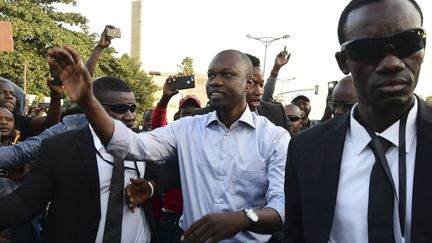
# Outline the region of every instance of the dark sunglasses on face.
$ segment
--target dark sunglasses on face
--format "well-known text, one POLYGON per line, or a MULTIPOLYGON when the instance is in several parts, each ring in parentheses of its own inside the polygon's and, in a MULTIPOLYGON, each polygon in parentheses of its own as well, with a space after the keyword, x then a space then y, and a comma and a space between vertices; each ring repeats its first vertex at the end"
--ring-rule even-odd
POLYGON ((382 60, 388 53, 390 51, 399 58, 404 58, 426 47, 426 32, 421 28, 417 28, 380 37, 372 38, 363 38, 351 40, 346 42, 341 45, 341 50, 349 60, 371 64, 376 64, 382 60))
POLYGON ((287 119, 292 122, 295 122, 301 120, 302 118, 298 116, 292 115, 287 115, 287 119))
POLYGON ((338 108, 342 108, 344 110, 349 110, 353 107, 355 103, 343 103, 333 102, 329 102, 330 109, 333 111, 337 109, 338 108))
POLYGON ((109 109, 115 113, 119 114, 123 114, 127 112, 128 110, 132 113, 135 112, 136 108, 137 108, 136 104, 101 104, 108 107, 109 107, 109 109))

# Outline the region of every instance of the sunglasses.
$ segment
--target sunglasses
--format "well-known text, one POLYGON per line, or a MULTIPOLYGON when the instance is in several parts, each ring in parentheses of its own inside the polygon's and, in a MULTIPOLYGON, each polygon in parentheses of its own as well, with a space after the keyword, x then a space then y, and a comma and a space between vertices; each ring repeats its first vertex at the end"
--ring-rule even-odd
POLYGON ((371 64, 376 64, 382 60, 388 53, 390 51, 399 58, 404 58, 426 47, 426 32, 421 28, 417 28, 380 37, 372 38, 363 38, 351 40, 346 42, 341 45, 341 50, 349 60, 371 64))
POLYGON ((349 110, 353 107, 355 103, 343 103, 333 102, 329 102, 329 106, 332 111, 336 110, 336 109, 340 108, 344 110, 349 110))
POLYGON ((101 104, 108 107, 109 107, 109 109, 115 113, 119 114, 123 114, 127 112, 128 110, 132 113, 135 112, 136 108, 137 108, 136 104, 101 104))
POLYGON ((296 122, 302 119, 301 117, 293 115, 287 115, 287 119, 292 122, 296 122))

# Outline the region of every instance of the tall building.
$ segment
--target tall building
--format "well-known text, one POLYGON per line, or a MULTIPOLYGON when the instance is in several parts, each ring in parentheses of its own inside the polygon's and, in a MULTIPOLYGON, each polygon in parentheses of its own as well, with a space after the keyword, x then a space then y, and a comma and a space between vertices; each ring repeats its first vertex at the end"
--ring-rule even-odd
POLYGON ((131 5, 131 49, 130 54, 132 58, 137 58, 139 62, 140 60, 141 62, 141 45, 142 15, 142 0, 132 0, 131 5))

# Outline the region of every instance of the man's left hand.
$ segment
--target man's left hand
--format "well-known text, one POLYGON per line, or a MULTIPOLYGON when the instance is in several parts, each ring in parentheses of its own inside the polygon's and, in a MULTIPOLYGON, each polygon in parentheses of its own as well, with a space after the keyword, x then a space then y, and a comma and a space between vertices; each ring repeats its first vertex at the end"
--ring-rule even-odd
POLYGON ((207 242, 211 243, 215 242, 232 237, 249 226, 249 222, 243 211, 239 211, 237 212, 231 212, 208 214, 203 217, 194 223, 187 229, 182 237, 182 240, 193 243, 198 242, 207 242))
POLYGON ((151 197, 152 190, 150 186, 148 181, 144 179, 135 179, 131 178, 130 180, 131 184, 128 185, 125 189, 125 198, 130 211, 133 213, 135 210, 135 208, 144 203, 148 201, 151 197))

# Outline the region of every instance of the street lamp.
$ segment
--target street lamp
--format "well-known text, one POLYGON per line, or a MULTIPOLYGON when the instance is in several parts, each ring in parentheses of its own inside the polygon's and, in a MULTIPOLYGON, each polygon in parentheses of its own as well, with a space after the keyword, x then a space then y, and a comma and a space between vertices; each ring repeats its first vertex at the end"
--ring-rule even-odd
POLYGON ((267 51, 267 47, 272 43, 277 40, 282 39, 287 39, 291 36, 287 34, 286 34, 280 37, 256 37, 252 36, 249 34, 247 34, 246 37, 249 38, 257 40, 261 42, 265 47, 264 63, 263 68, 263 75, 265 75, 266 57, 267 51))
POLYGON ((292 81, 290 80, 294 80, 297 78, 295 77, 290 77, 292 78, 282 79, 276 79, 282 82, 279 83, 281 83, 281 87, 279 88, 281 88, 281 92, 279 93, 283 93, 284 91, 284 86, 285 82, 292 81))

